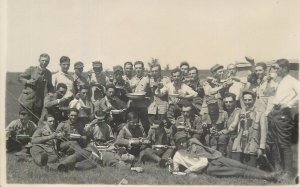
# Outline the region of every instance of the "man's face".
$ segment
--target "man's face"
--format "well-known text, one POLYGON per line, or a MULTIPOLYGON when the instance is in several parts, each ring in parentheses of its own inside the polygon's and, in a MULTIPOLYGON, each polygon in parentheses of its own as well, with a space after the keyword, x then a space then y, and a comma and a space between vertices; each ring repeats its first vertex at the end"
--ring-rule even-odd
POLYGON ((114 79, 118 81, 120 81, 124 78, 122 77, 123 75, 123 71, 117 71, 115 72, 114 73, 114 79))
POLYGON ((68 116, 71 123, 73 123, 77 122, 78 116, 78 112, 72 111, 71 111, 68 116))
POLYGON ((175 84, 177 84, 181 83, 182 77, 180 72, 176 72, 172 74, 172 77, 175 84))
POLYGON ((144 72, 144 69, 142 65, 140 64, 136 64, 135 67, 135 71, 137 75, 138 76, 142 76, 144 72))
POLYGON ((224 70, 223 68, 219 69, 215 72, 215 74, 214 75, 216 79, 222 79, 223 78, 224 70))
POLYGON ((79 68, 75 68, 75 74, 79 76, 80 75, 81 75, 83 71, 83 67, 79 68))
POLYGON ((58 99, 62 98, 65 94, 67 90, 65 88, 61 87, 56 91, 57 97, 58 99))
POLYGON ((23 113, 23 112, 19 114, 19 116, 21 123, 26 123, 28 121, 29 115, 28 113, 23 113))
POLYGON ((280 67, 277 63, 273 65, 272 68, 275 69, 277 76, 282 77, 285 75, 285 71, 287 71, 285 69, 281 67, 280 67))
POLYGON ((182 65, 180 68, 181 71, 184 76, 188 75, 189 67, 186 65, 182 65))
POLYGON ((62 72, 67 73, 69 69, 70 65, 70 63, 71 62, 68 61, 60 63, 61 69, 62 72))
POLYGON ((250 94, 245 94, 243 97, 243 101, 245 105, 246 109, 249 109, 253 107, 254 103, 254 99, 252 95, 250 94))
POLYGON ((87 98, 88 90, 89 89, 81 89, 80 94, 81 99, 85 100, 87 98))
POLYGON ((138 128, 138 119, 136 118, 134 119, 133 119, 129 121, 128 120, 128 124, 129 128, 134 129, 138 128))
POLYGON ((231 64, 233 65, 229 65, 227 68, 228 72, 232 75, 235 76, 237 71, 237 67, 236 69, 235 65, 231 64))
POLYGON ((48 117, 46 123, 47 121, 47 124, 51 127, 49 128, 53 128, 55 123, 55 121, 53 117, 48 117))
POLYGON ((194 69, 193 69, 189 71, 189 76, 191 80, 197 80, 198 78, 197 71, 194 69))
POLYGON ((224 101, 225 108, 228 110, 233 110, 234 108, 234 101, 232 97, 226 97, 225 99, 224 97, 223 103, 224 101))
POLYGON ((191 109, 193 109, 189 106, 190 107, 182 107, 182 114, 185 118, 189 118, 191 114, 191 109))
POLYGON ((265 71, 262 66, 256 66, 255 69, 255 71, 258 76, 259 79, 260 77, 260 79, 264 77, 265 71))
POLYGON ((131 64, 126 64, 124 68, 125 74, 126 75, 132 75, 133 67, 131 64))
POLYGON ((40 57, 39 61, 40 65, 40 67, 44 69, 45 68, 48 66, 49 62, 49 58, 45 57, 40 57))
POLYGON ((112 98, 115 94, 115 89, 113 88, 109 88, 106 92, 107 99, 108 98, 112 98))
POLYGON ((208 104, 208 114, 212 116, 218 115, 219 114, 219 110, 218 103, 211 103, 213 104, 208 104))
POLYGON ((161 74, 160 68, 156 66, 151 69, 152 75, 154 77, 159 77, 161 74))
POLYGON ((102 72, 103 68, 101 64, 100 67, 93 67, 93 70, 96 72, 102 72))

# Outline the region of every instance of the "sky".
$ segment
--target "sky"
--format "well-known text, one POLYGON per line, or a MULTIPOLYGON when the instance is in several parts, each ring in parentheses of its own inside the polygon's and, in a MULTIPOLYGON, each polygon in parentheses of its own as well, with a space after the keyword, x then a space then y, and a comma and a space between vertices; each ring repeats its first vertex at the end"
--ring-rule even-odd
POLYGON ((225 65, 238 61, 243 61, 245 56, 250 56, 259 61, 267 61, 281 58, 298 59, 300 52, 300 23, 299 19, 300 7, 300 1, 296 0, 254 0, 250 1, 234 0, 221 1, 216 0, 103 0, 8 0, 7 5, 6 18, 7 22, 6 33, 6 71, 23 71, 30 66, 38 65, 38 58, 41 53, 48 53, 51 57, 49 69, 53 71, 59 70, 59 58, 64 55, 71 57, 71 70, 75 61, 81 61, 85 63, 85 70, 91 69, 91 62, 98 59, 103 63, 104 69, 110 69, 115 65, 121 65, 125 62, 141 60, 147 63, 153 58, 158 58, 163 68, 168 64, 171 68, 175 67, 182 61, 187 61, 192 65, 202 69, 208 69, 217 63, 225 65))

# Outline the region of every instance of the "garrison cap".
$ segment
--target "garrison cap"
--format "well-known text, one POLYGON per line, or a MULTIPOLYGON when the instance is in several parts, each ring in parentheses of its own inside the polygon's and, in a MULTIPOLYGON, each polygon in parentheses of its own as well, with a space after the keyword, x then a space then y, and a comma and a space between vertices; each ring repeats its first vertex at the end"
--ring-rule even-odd
POLYGON ((122 71, 123 73, 123 67, 119 65, 113 67, 113 72, 122 71))
POLYGON ((187 133, 183 131, 178 131, 174 136, 174 138, 175 142, 179 142, 180 140, 185 139, 188 137, 187 133))
POLYGON ((102 67, 102 62, 98 61, 93 61, 92 64, 93 67, 102 67))
POLYGON ((83 68, 84 66, 83 62, 79 61, 74 64, 74 69, 83 68))
POLYGON ((217 64, 215 65, 210 69, 211 73, 212 73, 220 69, 223 69, 225 67, 219 64, 217 64))

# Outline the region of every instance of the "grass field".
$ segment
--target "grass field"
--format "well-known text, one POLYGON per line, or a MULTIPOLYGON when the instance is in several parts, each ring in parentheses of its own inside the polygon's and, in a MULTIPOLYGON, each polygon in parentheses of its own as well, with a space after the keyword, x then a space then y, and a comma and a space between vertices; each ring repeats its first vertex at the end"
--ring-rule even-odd
MULTIPOLYGON (((13 154, 7 154, 7 183, 20 184, 28 184, 32 183, 39 184, 98 184, 118 184, 124 177, 128 182, 130 184, 150 184, 165 185, 170 184, 183 185, 181 184, 190 185, 209 185, 207 184, 216 185, 271 185, 272 183, 262 180, 238 178, 218 178, 206 175, 200 175, 196 177, 186 176, 173 176, 165 169, 161 169, 152 164, 147 163, 143 167, 145 171, 142 173, 137 173, 133 171, 129 171, 129 168, 125 169, 105 168, 99 167, 93 170, 85 171, 71 171, 67 173, 62 173, 53 171, 38 167, 32 162, 23 162, 25 161, 18 162, 16 156, 13 154)), ((19 106, 16 100, 21 91, 22 87, 17 81, 17 73, 7 73, 6 102, 6 126, 10 121, 18 118, 18 110, 19 106)), ((294 161, 295 168, 297 166, 297 157, 295 154, 294 161)), ((204 77, 207 73, 204 72, 200 74, 204 77)), ((297 148, 293 150, 296 152, 297 148)))

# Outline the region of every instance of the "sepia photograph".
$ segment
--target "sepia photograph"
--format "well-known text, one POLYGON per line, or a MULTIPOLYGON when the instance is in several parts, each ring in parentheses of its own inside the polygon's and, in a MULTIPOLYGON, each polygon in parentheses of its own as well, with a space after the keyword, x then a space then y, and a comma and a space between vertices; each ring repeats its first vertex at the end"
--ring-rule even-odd
POLYGON ((245 1, 237 0, 220 1, 216 0, 122 0, 2 0, 0 13, 1 59, 1 102, 2 106, 1 155, 1 186, 22 185, 156 185, 228 185, 233 186, 298 185, 299 98, 300 90, 299 78, 300 26, 299 18, 300 0, 286 0, 245 1))

